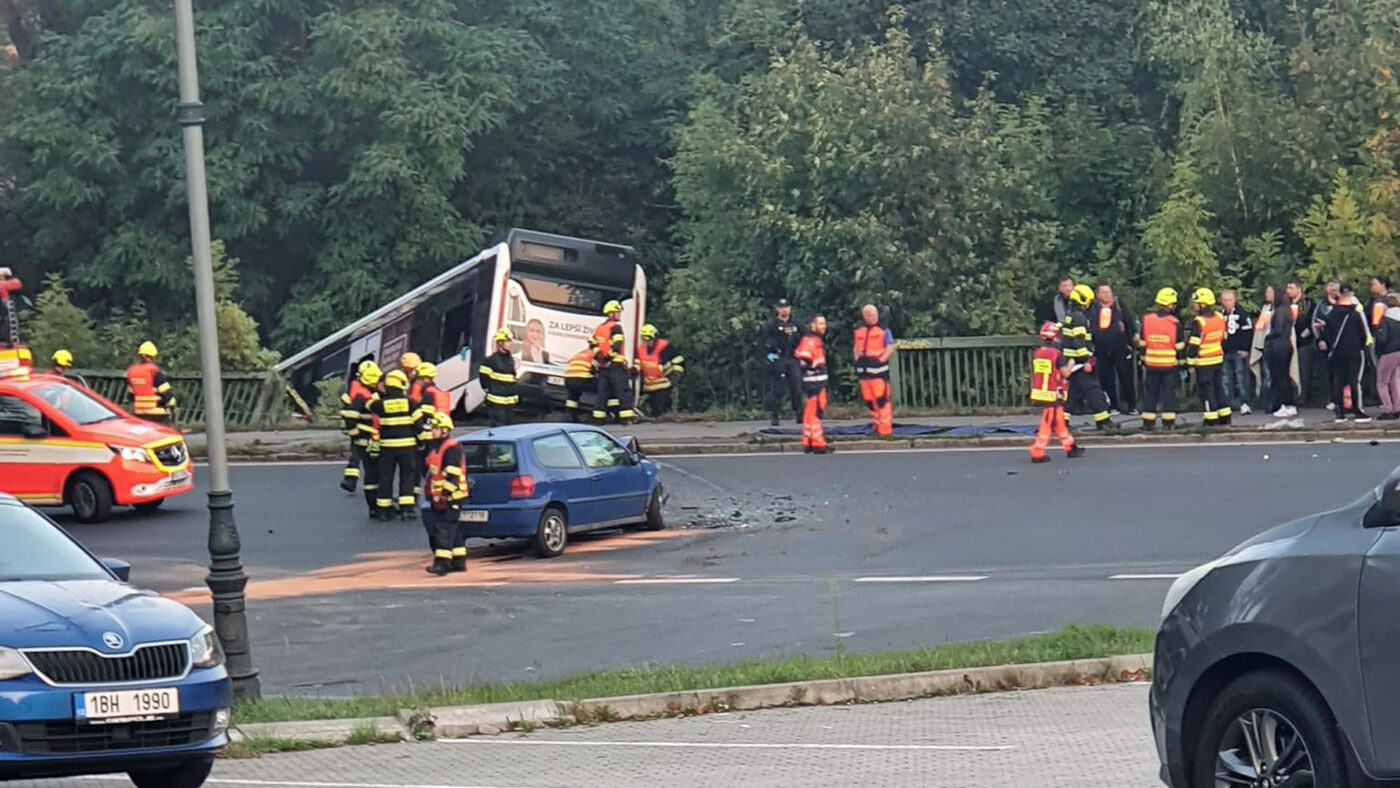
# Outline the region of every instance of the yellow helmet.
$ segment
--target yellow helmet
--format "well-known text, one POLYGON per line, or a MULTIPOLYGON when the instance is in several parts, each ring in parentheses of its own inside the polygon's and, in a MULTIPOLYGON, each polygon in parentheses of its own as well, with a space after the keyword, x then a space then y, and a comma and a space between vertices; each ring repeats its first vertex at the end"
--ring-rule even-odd
POLYGON ((400 367, 406 371, 412 371, 418 368, 422 362, 420 356, 412 351, 409 351, 402 354, 400 360, 400 367))
POLYGON ((493 336, 493 342, 508 342, 513 341, 514 338, 512 332, 506 328, 500 328, 493 336))
POLYGON ((408 385, 408 379, 406 374, 401 370, 395 369, 384 375, 383 381, 386 388, 405 389, 408 385))
POLYGON ((444 429, 450 431, 456 428, 450 415, 443 412, 439 411, 434 413, 431 426, 436 429, 444 429))
POLYGON ((416 370, 417 377, 427 379, 435 378, 437 371, 435 365, 430 362, 422 362, 417 365, 416 370))
POLYGON ((358 375, 361 382, 366 385, 373 386, 378 384, 382 377, 382 371, 374 361, 367 361, 360 364, 358 370, 358 375))
POLYGON ((603 306, 602 313, 605 315, 610 315, 616 313, 621 313, 623 310, 622 306, 618 300, 611 300, 603 306))
POLYGON ((1081 284, 1074 287, 1070 296, 1072 302, 1081 306, 1086 306, 1094 299, 1094 292, 1089 286, 1081 284))
POLYGON ((55 351, 52 357, 53 362, 57 367, 69 368, 73 366, 74 362, 73 354, 68 349, 60 349, 55 351))
POLYGON ((155 359, 158 354, 158 350, 155 344, 150 341, 145 341, 138 347, 138 353, 141 357, 155 359))
POLYGON ((1192 296, 1192 302, 1199 305, 1216 306, 1216 297, 1214 292, 1208 288, 1202 287, 1196 289, 1192 296))
POLYGON ((1174 288, 1168 287, 1163 287, 1156 293, 1155 303, 1157 306, 1169 308, 1176 306, 1178 302, 1178 295, 1174 288))
POLYGON ((657 337, 658 332, 657 328, 652 324, 648 323, 643 326, 640 331, 640 335, 642 339, 647 340, 657 337))

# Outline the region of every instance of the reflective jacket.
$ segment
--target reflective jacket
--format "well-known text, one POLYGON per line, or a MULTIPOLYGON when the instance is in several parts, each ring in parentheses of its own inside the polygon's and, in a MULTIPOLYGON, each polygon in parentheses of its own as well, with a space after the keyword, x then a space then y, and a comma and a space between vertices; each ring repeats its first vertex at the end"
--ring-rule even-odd
POLYGON ((889 362, 881 359, 885 350, 892 342, 892 336, 888 330, 880 326, 862 326, 854 330, 854 346, 856 353, 856 366, 860 378, 889 378, 889 362))
POLYGON ((415 413, 419 421, 420 430, 419 437, 420 442, 431 441, 432 419, 436 413, 451 413, 451 397, 447 392, 436 386, 434 381, 427 379, 419 379, 414 382, 422 381, 422 385, 418 387, 416 400, 410 387, 410 400, 416 405, 415 413))
POLYGON ((1180 351, 1184 349, 1184 344, 1180 338, 1180 324, 1176 316, 1166 309, 1159 309, 1154 313, 1144 316, 1142 320, 1141 337, 1143 345, 1142 361, 1145 368, 1158 370, 1175 369, 1180 365, 1179 361, 1180 351))
POLYGON ((1064 357, 1070 361, 1081 363, 1090 359, 1093 355, 1093 345, 1090 334, 1088 318, 1082 310, 1076 307, 1070 310, 1063 319, 1060 335, 1060 348, 1064 357))
POLYGON ((469 496, 466 459, 465 454, 458 443, 453 438, 446 438, 427 454, 425 463, 427 475, 427 491, 432 510, 439 511, 459 507, 469 496))
POLYGON ((595 361, 595 350, 591 347, 587 347, 573 355, 567 362, 565 369, 565 378, 576 380, 593 380, 596 374, 595 361))
POLYGON ((1065 390, 1065 382, 1059 368, 1062 362, 1060 349, 1051 344, 1047 343, 1034 352, 1032 360, 1032 371, 1029 397, 1034 404, 1043 405, 1053 405, 1057 403, 1065 390))
POLYGON ((827 365, 823 341, 820 336, 810 333, 805 333, 799 341, 794 351, 793 355, 802 368, 804 388, 811 392, 826 388, 828 379, 827 365))
POLYGON ((672 387, 671 375, 678 375, 682 373, 684 360, 665 339, 657 339, 650 342, 643 342, 637 349, 637 369, 641 373, 643 392, 649 392, 665 390, 672 387))
POLYGON ((164 416, 169 415, 169 409, 176 405, 171 385, 164 374, 155 363, 147 359, 143 360, 129 367, 126 372, 126 379, 133 401, 133 414, 138 415, 149 415, 164 416))
POLYGON ((1212 310, 1204 315, 1197 315, 1194 321, 1191 337, 1188 341, 1188 365, 1198 367, 1207 367, 1220 365, 1223 361, 1223 345, 1227 329, 1225 321, 1216 311, 1212 310))
POLYGON ((488 405, 503 406, 515 406, 519 400, 517 391, 514 359, 509 351, 493 353, 482 360, 478 370, 481 383, 486 393, 486 401, 488 405))
POLYGON ((341 395, 341 415, 345 434, 349 435, 355 444, 361 446, 367 445, 373 431, 372 415, 368 412, 368 404, 373 400, 375 393, 358 379, 351 383, 349 390, 341 395))
POLYGON ((595 329, 593 336, 597 340, 599 350, 607 352, 614 363, 626 363, 625 350, 625 332, 617 320, 608 318, 595 329))
POLYGON ((373 435, 377 436, 381 449, 411 449, 416 447, 418 442, 418 418, 414 411, 413 405, 404 392, 391 389, 385 395, 374 397, 369 406, 369 411, 372 416, 374 428, 373 435))

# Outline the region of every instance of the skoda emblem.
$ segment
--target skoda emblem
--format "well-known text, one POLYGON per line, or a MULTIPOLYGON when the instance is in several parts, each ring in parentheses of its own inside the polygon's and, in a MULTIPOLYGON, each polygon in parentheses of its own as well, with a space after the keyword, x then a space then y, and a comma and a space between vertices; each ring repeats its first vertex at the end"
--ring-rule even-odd
POLYGON ((109 631, 102 635, 103 644, 109 649, 114 651, 120 649, 124 643, 123 639, 118 633, 109 631))

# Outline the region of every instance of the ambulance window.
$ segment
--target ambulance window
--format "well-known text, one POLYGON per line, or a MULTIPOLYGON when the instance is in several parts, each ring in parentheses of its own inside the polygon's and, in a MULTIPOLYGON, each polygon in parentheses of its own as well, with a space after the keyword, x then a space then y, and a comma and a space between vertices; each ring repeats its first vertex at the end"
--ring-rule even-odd
POLYGON ((44 427, 44 420, 41 413, 35 408, 17 397, 0 395, 0 435, 13 436, 24 436, 26 426, 36 426, 44 427))

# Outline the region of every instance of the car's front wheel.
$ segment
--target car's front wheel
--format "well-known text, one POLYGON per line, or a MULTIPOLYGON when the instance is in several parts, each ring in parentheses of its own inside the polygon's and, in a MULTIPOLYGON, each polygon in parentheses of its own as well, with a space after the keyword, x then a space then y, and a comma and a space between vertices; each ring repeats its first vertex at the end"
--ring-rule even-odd
POLYGON ((180 762, 175 765, 163 768, 134 771, 127 774, 136 788, 198 788, 204 785, 212 769, 213 758, 200 758, 180 762))
POLYGON ((1315 690, 1291 674, 1273 669, 1242 675, 1220 691, 1207 708, 1194 754, 1192 773, 1194 788, 1229 788, 1235 786, 1266 786, 1280 788, 1347 785, 1347 772, 1340 738, 1330 710, 1315 690))
POLYGON ((643 528, 652 531, 657 531, 666 529, 663 510, 663 499, 664 495, 662 487, 659 483, 654 489, 647 506, 643 528))
POLYGON ((559 556, 564 552, 568 539, 568 527, 567 516, 564 511, 556 506, 549 506, 541 515, 532 544, 535 554, 541 558, 551 558, 559 556))
POLYGON ((111 486, 101 474, 91 471, 81 471, 73 476, 68 485, 66 499, 73 509, 76 517, 81 523, 94 523, 107 520, 111 515, 113 504, 113 492, 111 486))

